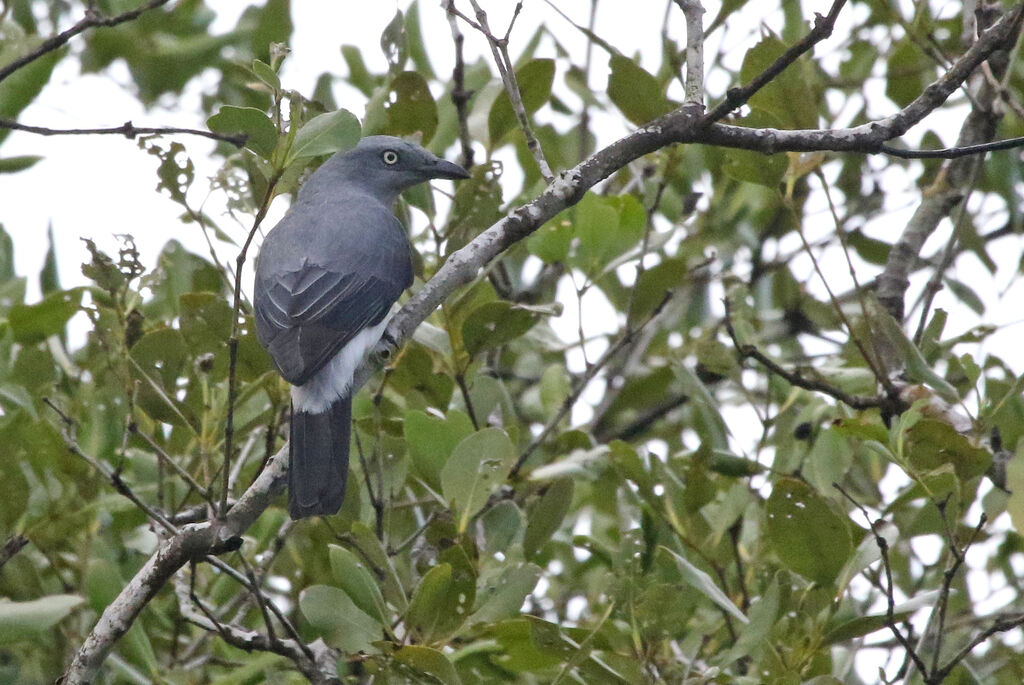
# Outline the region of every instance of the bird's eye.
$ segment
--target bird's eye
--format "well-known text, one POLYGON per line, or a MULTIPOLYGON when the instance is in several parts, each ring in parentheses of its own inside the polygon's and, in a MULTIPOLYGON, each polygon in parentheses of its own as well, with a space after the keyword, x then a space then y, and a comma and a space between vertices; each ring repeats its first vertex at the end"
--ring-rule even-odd
POLYGON ((382 161, 389 166, 397 163, 399 159, 398 153, 393 150, 385 150, 381 156, 382 161))

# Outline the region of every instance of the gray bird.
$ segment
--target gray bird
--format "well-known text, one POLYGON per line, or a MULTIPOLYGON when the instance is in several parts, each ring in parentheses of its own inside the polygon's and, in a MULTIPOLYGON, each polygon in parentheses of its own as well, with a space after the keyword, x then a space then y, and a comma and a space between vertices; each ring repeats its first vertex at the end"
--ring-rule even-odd
POLYGON ((332 156, 306 180, 286 216, 266 235, 257 262, 254 293, 255 318, 258 338, 291 388, 292 415, 290 431, 289 512, 293 519, 337 513, 343 501, 348 470, 353 373, 383 334, 392 306, 413 281, 411 250, 404 228, 391 209, 401 191, 430 179, 462 179, 470 176, 462 167, 439 158, 419 146, 391 136, 373 136, 362 139, 354 149, 332 156))

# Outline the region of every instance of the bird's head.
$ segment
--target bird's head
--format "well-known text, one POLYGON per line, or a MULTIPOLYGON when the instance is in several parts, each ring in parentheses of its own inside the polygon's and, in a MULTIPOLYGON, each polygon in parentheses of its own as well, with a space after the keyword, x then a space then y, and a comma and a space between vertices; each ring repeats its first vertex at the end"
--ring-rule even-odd
POLYGON ((444 179, 455 180, 469 178, 470 174, 460 166, 440 158, 420 146, 396 137, 379 135, 363 138, 356 147, 337 156, 336 162, 349 181, 369 189, 382 196, 394 197, 407 188, 432 179, 444 179))

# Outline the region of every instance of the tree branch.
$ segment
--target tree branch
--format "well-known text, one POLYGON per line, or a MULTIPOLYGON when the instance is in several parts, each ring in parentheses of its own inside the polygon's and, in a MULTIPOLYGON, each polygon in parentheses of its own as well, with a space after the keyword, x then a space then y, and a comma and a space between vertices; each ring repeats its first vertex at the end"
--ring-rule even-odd
MULTIPOLYGON (((598 151, 552 181, 538 197, 514 210, 452 255, 391 320, 374 356, 359 368, 354 385, 357 390, 380 364, 410 337, 417 327, 456 289, 474 279, 481 268, 513 244, 525 238, 558 213, 579 201, 587 190, 637 158, 674 143, 694 143, 741 148, 766 152, 824 150, 866 153, 880 153, 882 143, 901 135, 947 99, 981 62, 1019 32, 1024 5, 1017 5, 988 31, 949 70, 905 108, 882 120, 847 129, 792 131, 746 128, 707 122, 705 118, 679 108, 598 151)), ((220 520, 182 526, 177 533, 162 541, 157 550, 105 611, 71 662, 62 683, 87 683, 94 679, 104 659, 146 605, 185 563, 238 548, 242 535, 284 487, 287 470, 287 444, 271 458, 262 473, 220 520)))
MULTIPOLYGON (((949 157, 940 170, 931 186, 923 192, 921 202, 891 250, 885 268, 878 278, 878 300, 898 322, 904 321, 905 311, 904 297, 909 286, 909 273, 927 239, 956 205, 962 201, 975 165, 974 158, 957 154, 949 157)), ((982 82, 971 110, 960 131, 957 148, 976 150, 975 154, 982 154, 992 148, 990 143, 1002 114, 993 106, 999 95, 987 80, 982 82)), ((1022 14, 1019 4, 981 36, 964 56, 976 53, 981 45, 990 41, 997 29, 1010 27, 992 46, 990 53, 1013 47, 1019 33, 1022 14)), ((1006 69, 1005 59, 993 67, 1001 73, 1006 69)), ((960 59, 949 72, 953 72, 964 58, 960 59)))
POLYGON ((252 485, 240 498, 223 519, 183 526, 177 534, 161 542, 156 551, 115 599, 104 611, 99 620, 76 654, 60 682, 70 685, 85 685, 94 679, 101 665, 115 644, 128 630, 141 611, 180 568, 190 561, 237 549, 241 543, 241 536, 270 504, 274 497, 283 491, 286 481, 288 453, 286 445, 270 461, 252 485))
POLYGON ((949 70, 927 87, 921 95, 901 110, 881 120, 846 129, 791 130, 759 129, 705 122, 707 115, 701 117, 681 108, 660 117, 595 153, 570 170, 564 171, 535 199, 510 212, 464 247, 453 253, 436 273, 393 317, 373 356, 357 370, 354 386, 357 390, 412 334, 417 327, 456 289, 472 281, 481 268, 510 246, 527 237, 558 213, 579 201, 588 189, 636 159, 673 143, 695 143, 753 150, 771 154, 779 152, 823 150, 841 152, 878 153, 883 143, 903 134, 946 100, 989 55, 1017 35, 1024 13, 1024 3, 1015 6, 981 37, 949 70))
MULTIPOLYGON (((732 88, 727 91, 726 99, 704 117, 704 126, 721 120, 731 112, 744 104, 756 93, 775 78, 802 55, 812 50, 815 45, 831 35, 837 17, 847 0, 835 0, 828 14, 824 17, 816 13, 813 28, 803 39, 791 47, 763 72, 745 86, 732 88)), ((696 0, 675 0, 682 7, 685 2, 692 2, 696 0)))
MULTIPOLYGON (((533 132, 525 106, 522 99, 514 68, 507 49, 509 36, 516 19, 522 7, 522 1, 518 2, 506 34, 503 38, 499 38, 492 33, 487 22, 487 15, 476 0, 470 0, 478 21, 469 23, 484 35, 490 47, 512 107, 527 142, 527 146, 538 165, 542 177, 549 183, 555 178, 545 157, 539 141, 533 132)), ((452 12, 456 12, 452 2, 449 6, 452 12)))
POLYGON ((189 622, 208 631, 217 633, 226 643, 248 652, 261 651, 274 653, 289 658, 306 678, 316 685, 340 683, 336 666, 337 652, 325 644, 321 638, 307 645, 292 638, 281 638, 217 621, 195 596, 191 594, 183 579, 179 577, 174 579, 173 584, 182 616, 189 622))
POLYGON ((24 547, 29 543, 29 539, 25 536, 20 534, 16 534, 9 537, 0 550, 0 569, 24 547))
POLYGON ((0 129, 16 130, 45 136, 68 135, 92 135, 109 134, 122 135, 129 139, 133 139, 141 135, 159 135, 184 134, 200 136, 219 141, 227 142, 239 147, 243 146, 248 136, 244 134, 221 134, 206 130, 172 127, 136 127, 130 120, 118 127, 57 129, 24 124, 8 119, 0 119, 0 129))
POLYGON ((0 69, 0 83, 16 71, 46 54, 63 46, 75 36, 92 27, 111 27, 135 19, 143 13, 166 4, 169 0, 151 0, 137 8, 112 17, 105 17, 101 15, 91 5, 86 9, 85 16, 68 29, 46 40, 30 53, 14 60, 0 69))
POLYGON ((699 0, 674 0, 684 15, 686 27, 686 65, 685 94, 683 106, 695 108, 702 113, 704 109, 704 34, 702 20, 705 10, 699 0))

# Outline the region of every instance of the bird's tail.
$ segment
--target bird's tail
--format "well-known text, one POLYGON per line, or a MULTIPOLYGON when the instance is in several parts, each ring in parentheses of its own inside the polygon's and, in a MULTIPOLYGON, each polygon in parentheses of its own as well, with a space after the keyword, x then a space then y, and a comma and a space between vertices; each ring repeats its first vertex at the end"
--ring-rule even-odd
POLYGON ((338 399, 322 414, 296 410, 293 404, 290 428, 289 511, 292 520, 318 515, 334 515, 340 508, 345 494, 348 466, 351 423, 351 396, 346 396, 338 399))

